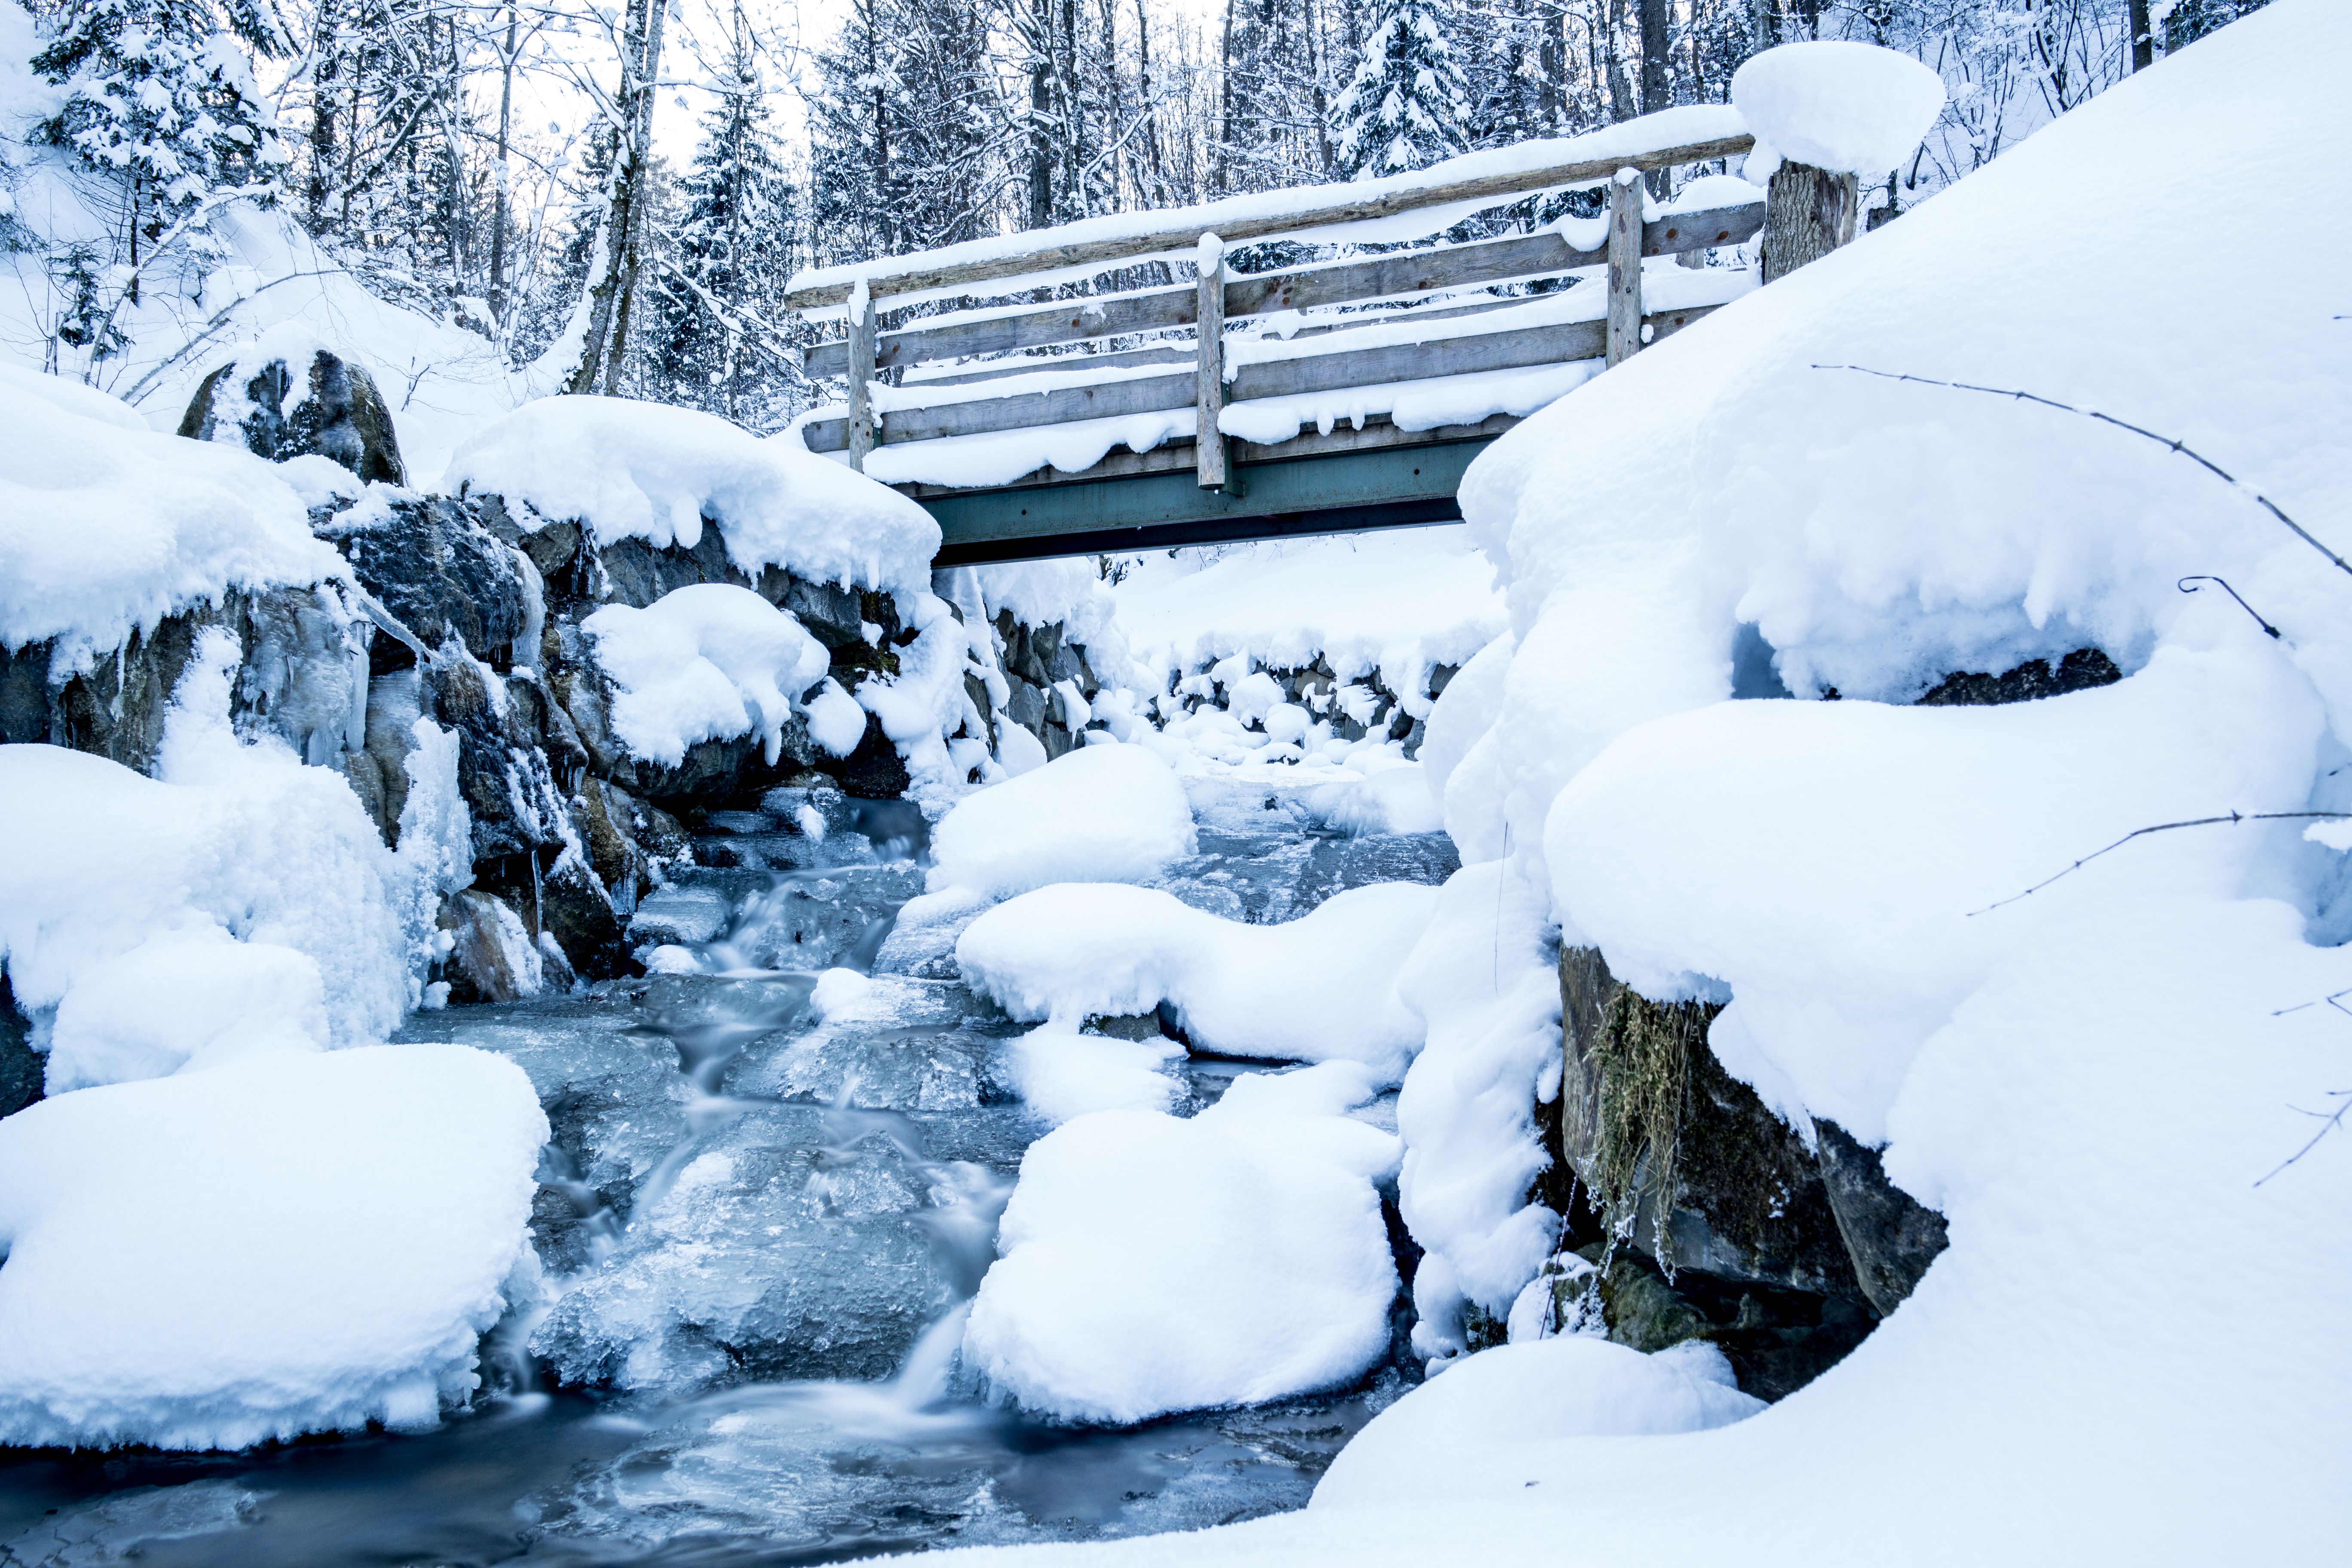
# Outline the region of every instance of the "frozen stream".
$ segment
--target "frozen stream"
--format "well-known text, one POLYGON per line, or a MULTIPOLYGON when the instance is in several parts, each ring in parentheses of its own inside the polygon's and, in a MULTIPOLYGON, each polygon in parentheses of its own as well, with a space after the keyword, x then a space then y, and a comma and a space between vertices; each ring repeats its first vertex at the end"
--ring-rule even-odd
MULTIPOLYGON (((667 935, 706 972, 609 983, 584 995, 416 1015, 402 1037, 459 1041, 507 1055, 531 1076, 553 1128, 532 1228, 550 1301, 492 1336, 487 1395, 436 1431, 315 1440, 236 1456, 23 1454, 0 1458, 0 1564, 141 1562, 320 1568, 341 1564, 819 1563, 930 1545, 1077 1539, 1191 1528, 1302 1506, 1331 1455, 1412 1376, 1397 1356, 1361 1386, 1312 1398, 1106 1430, 1053 1426, 992 1405, 954 1373, 953 1352, 1025 1147, 1046 1130, 1009 1088, 1005 1048, 1023 1030, 953 978, 954 923, 897 922, 898 906, 921 889, 918 822, 820 798, 832 830, 813 840, 806 815, 771 796, 772 813, 716 814, 695 869, 643 910, 639 931, 667 935), (811 999, 823 970, 871 972, 849 1005, 811 999)), ((1237 920, 1291 920, 1341 889, 1382 880, 1441 881, 1454 863, 1444 835, 1346 839, 1319 834, 1286 797, 1232 786, 1194 792, 1202 853, 1161 884, 1198 906, 1237 920)), ((1237 1073, 1279 1066, 1190 1058, 1180 1114, 1213 1103, 1237 1073)), ((1359 1112, 1393 1128, 1392 1096, 1359 1112)))

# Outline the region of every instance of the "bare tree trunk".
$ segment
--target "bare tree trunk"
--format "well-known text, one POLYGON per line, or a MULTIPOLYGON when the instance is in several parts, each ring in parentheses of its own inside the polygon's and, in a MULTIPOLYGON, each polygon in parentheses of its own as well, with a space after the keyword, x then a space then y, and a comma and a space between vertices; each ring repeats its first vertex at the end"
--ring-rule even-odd
POLYGON ((513 79, 516 62, 519 28, 518 0, 508 0, 506 30, 500 59, 501 87, 495 152, 495 188, 490 247, 488 302, 494 325, 503 331, 507 317, 506 279, 508 235, 511 223, 511 182, 509 160, 513 79))
POLYGON ((1028 226, 1033 229, 1049 226, 1054 219, 1052 179, 1055 151, 1050 124, 1054 77, 1052 0, 1035 0, 1031 14, 1029 78, 1030 89, 1028 226))
MULTIPOLYGON (((1642 44, 1641 83, 1641 110, 1643 115, 1658 112, 1671 106, 1673 98, 1670 70, 1669 0, 1639 0, 1638 16, 1642 44)), ((1662 168, 1650 171, 1645 184, 1652 195, 1662 201, 1670 194, 1671 171, 1662 168)))
POLYGON ((1330 132, 1330 114, 1326 84, 1326 51, 1322 18, 1316 0, 1307 0, 1306 18, 1308 38, 1308 62, 1311 82, 1311 102, 1315 120, 1320 178, 1328 183, 1336 177, 1336 157, 1330 132))
POLYGON ((1137 28, 1140 111, 1150 117, 1142 132, 1143 146, 1142 154, 1151 177, 1149 193, 1139 193, 1143 205, 1165 205, 1169 198, 1168 182, 1153 83, 1149 22, 1144 0, 1135 0, 1137 28))
POLYGON ((1229 184, 1229 149, 1234 139, 1233 58, 1234 9, 1239 0, 1224 0, 1220 48, 1220 68, 1218 79, 1220 101, 1219 132, 1213 164, 1213 181, 1215 190, 1221 194, 1227 190, 1229 184))
POLYGON ((1630 84, 1625 74, 1621 46, 1623 0, 1607 0, 1602 30, 1606 80, 1612 101, 1612 121, 1621 121, 1633 117, 1636 112, 1630 84))
POLYGON ((2127 13, 2131 37, 2131 68, 2134 72, 2147 68, 2154 63, 2154 42, 2148 0, 2128 0, 2127 13))
POLYGON ((323 227, 334 164, 337 135, 335 102, 341 65, 336 0, 320 0, 313 28, 315 59, 312 69, 312 115, 310 137, 311 166, 305 194, 308 226, 315 234, 323 227))
POLYGON ((565 390, 582 395, 602 389, 608 396, 618 394, 625 363, 631 308, 639 269, 646 182, 651 163, 651 130, 667 0, 637 0, 624 37, 622 90, 616 101, 620 122, 614 129, 618 139, 606 218, 604 264, 590 291, 590 319, 580 362, 565 390))

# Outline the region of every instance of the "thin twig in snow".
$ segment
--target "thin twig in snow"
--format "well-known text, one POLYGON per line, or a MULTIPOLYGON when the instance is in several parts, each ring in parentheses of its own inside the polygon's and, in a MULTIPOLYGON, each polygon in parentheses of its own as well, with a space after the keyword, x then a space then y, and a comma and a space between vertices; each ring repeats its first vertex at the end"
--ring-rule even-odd
POLYGON ((2282 634, 2277 627, 2269 623, 2222 578, 2209 574, 2194 574, 2179 579, 2176 585, 2179 592, 2189 594, 2200 591, 2189 584, 2209 582, 2218 584, 2251 616, 2267 635, 2273 639, 2282 639, 2282 634))
POLYGON ((2352 575, 2352 565, 2299 525, 2270 499, 2183 443, 2095 409, 2084 408, 2023 390, 2000 388, 1885 371, 1858 365, 1816 363, 1811 368, 1848 371, 1885 379, 1979 393, 2031 402, 2105 423, 2155 442, 2194 461, 2262 506, 2282 523, 2348 575, 2352 575))
POLYGON ((2340 819, 2352 816, 2352 813, 2311 811, 2244 814, 2233 811, 2225 815, 2150 826, 2135 830, 2105 847, 2076 861, 2055 875, 2020 892, 1969 913, 1969 919, 2017 901, 2042 889, 2101 857, 2142 836, 2181 828, 2252 821, 2299 819, 2340 819))

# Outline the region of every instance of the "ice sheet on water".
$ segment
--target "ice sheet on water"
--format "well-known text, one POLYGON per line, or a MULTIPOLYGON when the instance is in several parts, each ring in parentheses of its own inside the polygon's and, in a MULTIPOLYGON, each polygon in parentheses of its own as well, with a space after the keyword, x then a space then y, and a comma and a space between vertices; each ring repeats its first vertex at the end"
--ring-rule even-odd
POLYGON ((862 1108, 932 1111, 971 1110, 1013 1098, 1003 1079, 1005 1041, 1022 1031, 998 1010, 963 987, 941 981, 878 973, 855 1005, 830 1014, 809 1031, 761 1042, 735 1067, 727 1081, 733 1093, 845 1102, 862 1108))

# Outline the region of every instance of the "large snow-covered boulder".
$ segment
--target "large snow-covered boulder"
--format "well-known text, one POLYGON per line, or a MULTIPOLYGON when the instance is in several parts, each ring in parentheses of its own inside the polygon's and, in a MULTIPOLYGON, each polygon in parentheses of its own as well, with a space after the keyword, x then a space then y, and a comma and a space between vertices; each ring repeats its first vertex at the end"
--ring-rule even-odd
POLYGON ((476 1389, 478 1340, 537 1279, 525 1230, 546 1123, 524 1074, 501 1058, 457 1046, 416 1045, 297 1055, 273 1050, 198 1072, 57 1095, 0 1122, 0 1441, 13 1445, 230 1448, 317 1432, 434 1425, 444 1405, 476 1389))

